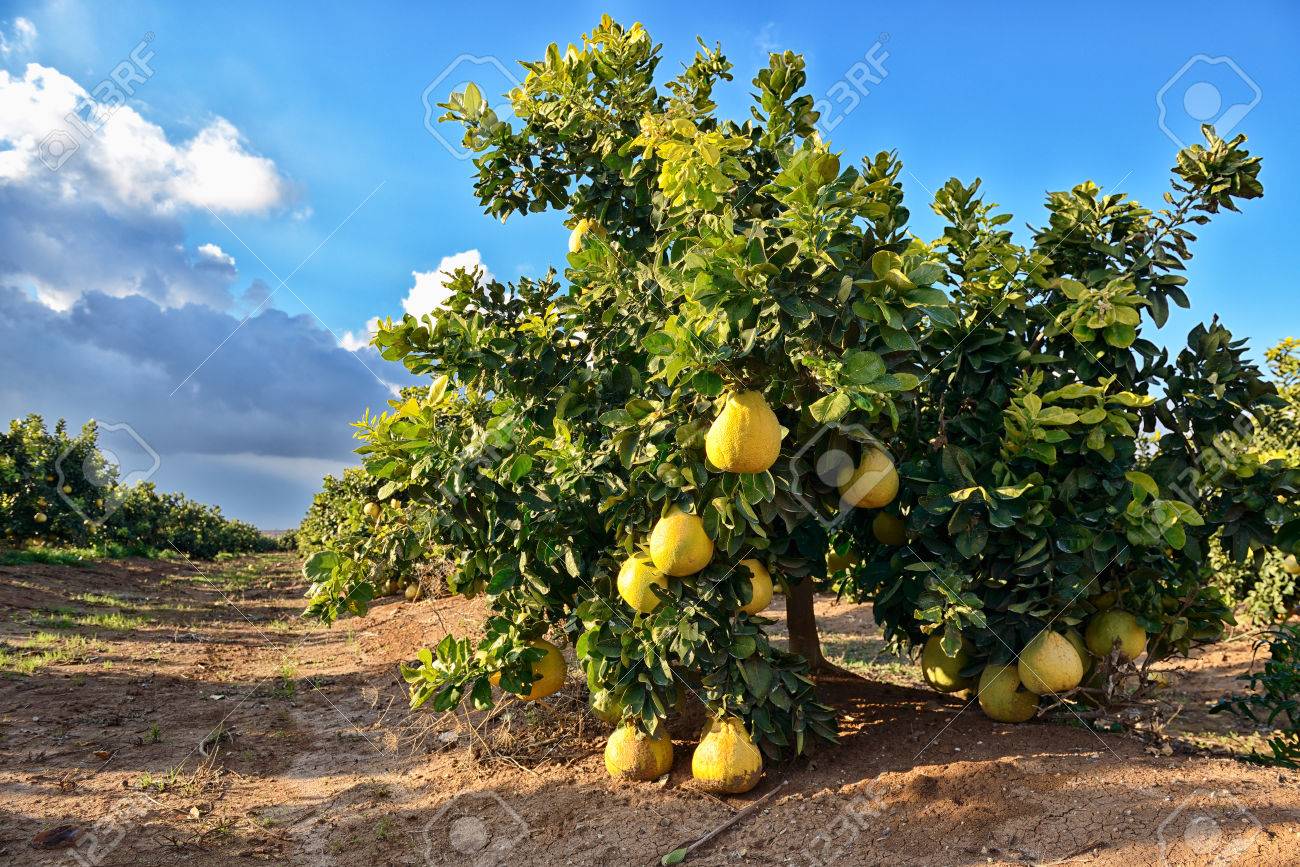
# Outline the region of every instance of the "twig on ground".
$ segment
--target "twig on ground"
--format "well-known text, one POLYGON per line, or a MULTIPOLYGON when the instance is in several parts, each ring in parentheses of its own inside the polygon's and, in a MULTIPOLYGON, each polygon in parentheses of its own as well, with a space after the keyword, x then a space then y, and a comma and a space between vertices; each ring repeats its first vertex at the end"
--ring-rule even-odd
POLYGON ((688 858, 692 852, 702 847, 736 824, 758 812, 762 806, 787 784, 788 780, 783 780, 770 791, 752 803, 737 812, 723 823, 702 837, 684 847, 679 847, 672 852, 681 851, 681 856, 672 863, 680 863, 688 858))

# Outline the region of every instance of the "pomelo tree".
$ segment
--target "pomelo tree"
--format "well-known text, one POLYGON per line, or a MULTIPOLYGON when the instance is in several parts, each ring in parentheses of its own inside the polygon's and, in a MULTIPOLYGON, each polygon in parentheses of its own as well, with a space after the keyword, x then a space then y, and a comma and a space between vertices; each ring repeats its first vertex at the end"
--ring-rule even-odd
MULTIPOLYGON (((814 679, 828 668, 818 642, 812 595, 819 589, 874 603, 876 618, 900 647, 924 644, 957 689, 985 670, 1034 713, 1012 664, 1040 633, 1066 631, 1109 609, 1130 618, 1153 660, 1216 639, 1232 615, 1207 566, 1212 550, 1241 562, 1294 539, 1297 474, 1288 464, 1243 451, 1224 471, 1198 478, 1204 454, 1241 414, 1276 402, 1275 391, 1218 319, 1195 329, 1174 353, 1150 339, 1173 305, 1189 306, 1183 271, 1195 227, 1261 193, 1258 158, 1206 128, 1206 143, 1179 152, 1165 206, 1154 210, 1089 183, 1047 196, 1047 222, 1022 245, 976 181, 945 183, 930 205, 948 225, 930 242, 909 233, 899 156, 886 150, 851 164, 819 137, 801 56, 775 53, 753 81, 754 107, 743 122, 718 117, 713 90, 733 77, 721 50, 704 44, 676 78, 656 86, 661 50, 640 25, 624 28, 607 17, 576 46, 549 46, 510 95, 513 119, 499 118, 473 85, 449 98, 445 119, 463 124, 483 208, 497 218, 561 210, 572 233, 565 269, 507 284, 460 271, 444 310, 383 324, 374 345, 432 385, 359 422, 365 468, 388 496, 409 502, 409 531, 454 558, 453 591, 486 595, 492 611, 480 640, 448 637, 405 670, 415 705, 488 707, 493 685, 523 696, 547 650, 533 643, 551 630, 570 640, 596 702, 653 734, 687 691, 717 714, 738 718, 768 756, 801 752, 812 738, 834 738, 834 713, 815 698, 814 679), (789 646, 774 645, 754 602, 759 573, 752 560, 785 591, 789 646), (704 564, 663 568, 676 556, 704 564)), ((362 571, 309 562, 314 611, 327 618, 363 607, 373 592, 362 571)), ((1126 635, 1090 628, 1088 641, 1123 662, 1126 635)))

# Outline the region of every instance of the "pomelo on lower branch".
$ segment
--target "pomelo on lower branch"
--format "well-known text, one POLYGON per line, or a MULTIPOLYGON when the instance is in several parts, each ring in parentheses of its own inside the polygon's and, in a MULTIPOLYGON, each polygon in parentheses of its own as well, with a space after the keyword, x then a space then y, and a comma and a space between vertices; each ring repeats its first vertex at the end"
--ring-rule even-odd
MULTIPOLYGON (((532 701, 546 697, 556 692, 563 686, 567 671, 567 666, 562 653, 557 646, 543 639, 532 641, 532 647, 545 651, 542 659, 532 664, 533 681, 531 690, 526 694, 516 696, 523 701, 532 701)), ((490 683, 499 687, 501 678, 500 671, 489 676, 490 683)))
POLYGON ((1104 660, 1111 652, 1117 639, 1122 657, 1130 661, 1136 660, 1146 649, 1146 632, 1131 613, 1118 609, 1111 609, 1095 615, 1089 620, 1085 632, 1086 647, 1095 656, 1104 660))
POLYGON ((708 430, 705 441, 706 454, 710 462, 720 470, 733 473, 760 473, 769 469, 779 457, 782 435, 782 430, 777 418, 761 393, 755 390, 728 394, 723 409, 708 430))
POLYGON ((869 446, 864 451, 861 461, 838 486, 842 498, 847 504, 861 508, 880 508, 891 503, 899 491, 899 478, 893 461, 888 454, 878 447, 869 446))
POLYGON ((608 740, 604 755, 605 765, 610 776, 619 779, 646 781, 657 779, 671 770, 673 753, 671 739, 665 730, 653 736, 645 734, 631 722, 618 726, 608 740))
POLYGON ((1300 561, 1298 561, 1296 555, 1292 554, 1285 558, 1282 565, 1285 572, 1291 575, 1300 575, 1300 561))
POLYGON ((652 589, 655 585, 663 588, 667 588, 667 579, 644 555, 634 555, 624 562, 618 574, 617 585, 619 593, 626 603, 639 613, 646 614, 653 612, 661 602, 652 589))
POLYGON ((762 756, 740 719, 733 717, 727 717, 706 726, 706 730, 692 757, 692 775, 702 788, 710 792, 722 794, 741 794, 754 788, 762 778, 763 766, 762 756))
POLYGON ((602 689, 590 695, 589 706, 593 714, 606 723, 613 725, 617 724, 622 720, 624 705, 618 696, 610 690, 602 689))
POLYGON ((962 677, 959 672, 970 663, 968 648, 964 641, 956 656, 951 658, 944 651, 941 645, 941 635, 931 635, 924 645, 921 660, 922 675, 928 684, 937 691, 948 693, 955 692, 968 688, 974 683, 973 678, 962 677))
POLYGON ((1084 672, 1083 677, 1087 677, 1093 671, 1096 661, 1088 649, 1084 639, 1077 629, 1072 628, 1065 631, 1065 637, 1074 648, 1080 659, 1084 672))
POLYGON ((907 540, 905 522, 900 518, 886 512, 880 512, 872 519, 872 533, 880 543, 892 546, 900 546, 905 544, 907 540))
POLYGON ((999 722, 1018 723, 1026 721, 1035 715, 1039 696, 1023 688, 1016 664, 987 665, 981 674, 978 685, 978 700, 983 711, 989 718, 999 722))
POLYGON ((844 570, 860 561, 860 558, 856 552, 852 551, 840 553, 832 549, 827 551, 826 560, 826 566, 828 573, 836 573, 844 570))
POLYGON ((1038 695, 1052 694, 1066 692, 1078 686, 1084 673, 1082 661, 1076 649, 1064 635, 1045 629, 1032 639, 1021 652, 1017 667, 1019 678, 1026 689, 1038 695))
POLYGON ((669 576, 682 577, 692 575, 705 567, 713 557, 714 544, 705 531, 702 519, 698 516, 689 514, 674 506, 667 515, 661 517, 652 530, 649 547, 652 561, 659 571, 669 576))
POLYGON ((769 572, 762 562, 756 559, 746 559, 739 562, 740 566, 747 568, 750 574, 752 593, 751 600, 740 609, 745 612, 751 614, 756 614, 767 608, 770 604, 773 596, 773 582, 769 572))
POLYGON ((586 218, 582 218, 576 223, 571 232, 568 247, 569 253, 576 253, 582 249, 585 238, 589 234, 604 239, 607 235, 607 231, 602 224, 586 218))

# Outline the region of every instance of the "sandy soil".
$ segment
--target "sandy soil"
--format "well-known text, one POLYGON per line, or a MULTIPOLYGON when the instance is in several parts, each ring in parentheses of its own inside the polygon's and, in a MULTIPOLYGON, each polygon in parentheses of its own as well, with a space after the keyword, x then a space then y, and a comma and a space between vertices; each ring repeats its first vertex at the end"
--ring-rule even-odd
POLYGON ((881 646, 867 606, 819 604, 827 644, 848 666, 875 677, 828 683, 824 695, 843 712, 843 743, 809 759, 771 768, 755 792, 721 801, 691 788, 688 759, 701 714, 696 706, 675 724, 676 762, 671 776, 658 784, 616 785, 605 775, 601 755, 607 728, 580 712, 584 689, 577 677, 545 707, 509 705, 489 719, 408 711, 396 664, 447 632, 472 633, 482 609, 460 598, 380 605, 367 617, 324 630, 299 621, 302 585, 295 559, 273 556, 222 563, 115 562, 80 568, 44 566, 0 567, 0 639, 11 660, 49 653, 45 667, 0 679, 0 862, 7 864, 233 864, 254 861, 311 865, 400 864, 656 864, 662 854, 704 835, 762 798, 761 808, 691 855, 690 864, 1221 864, 1300 864, 1300 774, 1249 765, 1185 746, 1185 740, 1219 745, 1247 733, 1204 710, 1250 662, 1249 641, 1232 642, 1188 664, 1170 697, 1183 708, 1167 731, 1175 739, 1096 733, 1080 726, 992 724, 975 707, 916 688, 909 666, 876 655, 881 646))

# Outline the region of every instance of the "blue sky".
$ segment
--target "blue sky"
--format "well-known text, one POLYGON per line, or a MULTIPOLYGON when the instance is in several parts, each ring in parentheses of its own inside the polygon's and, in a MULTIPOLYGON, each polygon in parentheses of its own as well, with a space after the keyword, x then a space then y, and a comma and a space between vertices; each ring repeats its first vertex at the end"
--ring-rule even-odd
POLYGON ((1016 215, 1016 227, 1041 220, 1043 194, 1089 179, 1157 205, 1176 147, 1160 124, 1157 96, 1163 88, 1167 128, 1186 140, 1197 128, 1189 110, 1215 119, 1230 111, 1264 161, 1265 198, 1203 230, 1190 271, 1193 311, 1177 313, 1161 336, 1178 345, 1192 324, 1217 312, 1257 350, 1300 329, 1294 289, 1284 275, 1299 168, 1300 6, 1285 2, 1251 4, 1249 15, 1212 3, 1099 3, 1076 9, 1014 3, 976 9, 953 3, 847 3, 816 14, 790 3, 426 4, 222 4, 202 13, 189 4, 0 1, 0 65, 6 86, 35 100, 78 86, 90 90, 142 45, 150 72, 115 116, 56 172, 5 158, 41 139, 41 118, 0 118, 0 339, 0 414, 31 412, 129 422, 161 455, 156 480, 270 528, 296 524, 321 473, 350 462, 350 423, 403 378, 369 351, 337 347, 345 333, 433 298, 444 257, 478 258, 500 279, 539 271, 563 259, 565 232, 556 213, 500 223, 482 215, 472 195, 471 167, 426 130, 422 94, 435 81, 435 102, 470 76, 492 94, 511 86, 491 57, 513 73, 515 59, 539 56, 548 41, 572 42, 606 11, 626 23, 640 19, 663 46, 667 75, 693 53, 695 35, 724 44, 737 78, 719 97, 724 113, 744 117, 752 76, 772 49, 806 54, 812 94, 829 99, 833 145, 852 159, 887 148, 901 152, 915 232, 929 239, 940 228, 927 200, 948 177, 983 178, 987 196, 1016 215), (846 80, 866 61, 875 79, 856 89, 846 80), (30 63, 53 71, 34 86, 30 63), (212 184, 211 173, 229 169, 233 182, 212 184))

